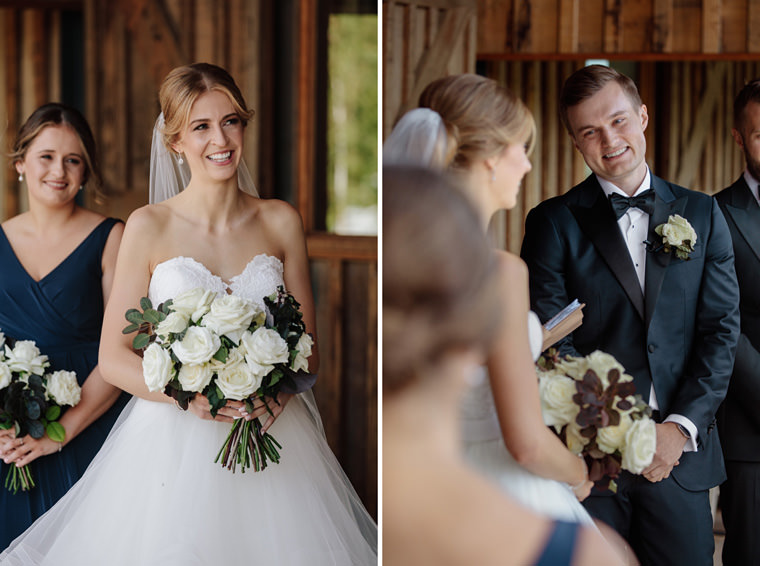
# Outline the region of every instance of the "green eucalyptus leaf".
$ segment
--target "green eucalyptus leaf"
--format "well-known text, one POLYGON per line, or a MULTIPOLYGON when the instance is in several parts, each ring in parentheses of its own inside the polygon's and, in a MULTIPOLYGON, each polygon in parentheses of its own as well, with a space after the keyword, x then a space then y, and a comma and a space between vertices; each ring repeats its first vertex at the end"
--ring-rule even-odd
POLYGON ((52 405, 47 408, 45 415, 45 419, 50 422, 58 420, 61 414, 61 410, 60 406, 56 405, 52 405))
POLYGON ((159 312, 153 309, 146 309, 144 313, 144 317, 145 321, 151 324, 158 324, 162 320, 159 315, 159 312))
POLYGON ((144 297, 140 299, 140 307, 145 311, 152 309, 153 307, 151 300, 147 297, 144 297))
POLYGON ((132 344, 134 349, 139 350, 146 348, 150 342, 150 336, 146 334, 138 334, 133 340, 132 344))
POLYGON ((45 431, 50 439, 56 442, 63 442, 65 439, 65 429, 60 423, 56 422, 50 422, 45 426, 45 431))
POLYGON ((124 335, 132 333, 136 331, 140 328, 140 325, 136 323, 133 323, 128 326, 121 330, 124 335))
POLYGON ((36 439, 42 438, 45 433, 44 427, 40 421, 37 420, 27 421, 27 427, 29 435, 36 439))
POLYGON ((131 308, 125 314, 125 318, 130 322, 138 325, 143 322, 143 316, 141 312, 137 309, 131 308))

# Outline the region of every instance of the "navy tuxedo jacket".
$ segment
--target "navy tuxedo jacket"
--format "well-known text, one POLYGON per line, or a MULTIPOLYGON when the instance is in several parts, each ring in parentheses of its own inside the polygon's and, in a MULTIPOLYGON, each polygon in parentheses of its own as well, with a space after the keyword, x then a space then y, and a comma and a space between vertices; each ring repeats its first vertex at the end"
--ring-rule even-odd
POLYGON ((760 462, 760 208, 742 176, 732 185, 715 196, 725 216, 732 237, 735 255, 736 271, 740 289, 741 334, 737 349, 734 368, 727 396, 719 412, 718 423, 726 459, 745 461, 760 462))
POLYGON ((561 354, 586 355, 597 349, 613 355, 634 378, 637 391, 647 401, 652 383, 663 418, 675 412, 689 418, 698 428, 698 452, 684 453, 672 475, 681 486, 690 490, 704 490, 721 482, 726 477, 714 417, 728 389, 739 332, 739 296, 731 238, 723 215, 712 197, 677 186, 652 175, 652 187, 656 194, 654 213, 649 218, 648 241, 661 243, 653 228, 668 221, 669 215, 677 214, 688 220, 698 235, 690 260, 681 260, 661 250, 646 252, 645 294, 642 290, 611 206, 594 174, 565 194, 545 201, 529 212, 521 254, 529 268, 531 305, 542 321, 547 321, 575 297, 585 304, 583 325, 558 345, 561 354))

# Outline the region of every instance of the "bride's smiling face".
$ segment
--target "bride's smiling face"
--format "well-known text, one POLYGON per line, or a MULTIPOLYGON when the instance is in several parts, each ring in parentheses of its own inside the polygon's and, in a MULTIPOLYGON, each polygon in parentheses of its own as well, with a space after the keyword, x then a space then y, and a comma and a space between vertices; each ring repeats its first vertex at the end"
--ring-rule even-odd
POLYGON ((213 90, 200 95, 193 105, 186 124, 178 139, 173 145, 174 150, 183 154, 194 176, 214 181, 222 181, 230 179, 236 174, 243 147, 244 126, 231 101, 223 92, 213 90))

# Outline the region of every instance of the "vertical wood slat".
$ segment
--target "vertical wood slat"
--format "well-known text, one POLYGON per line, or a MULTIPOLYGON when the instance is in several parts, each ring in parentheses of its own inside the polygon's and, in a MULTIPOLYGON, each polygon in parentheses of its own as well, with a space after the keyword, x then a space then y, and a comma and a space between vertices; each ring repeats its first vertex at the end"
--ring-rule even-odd
MULTIPOLYGON (((4 86, 2 93, 3 102, 2 109, 5 115, 4 147, 9 149, 20 123, 18 119, 20 107, 19 63, 19 37, 18 12, 13 9, 1 9, 3 37, 3 46, 5 53, 3 60, 3 72, 4 86)), ((2 175, 3 181, 3 200, 1 213, 5 219, 20 213, 19 193, 21 189, 17 179, 17 173, 10 163, 2 175)))
POLYGON ((579 21, 579 4, 580 0, 559 0, 559 16, 558 21, 559 25, 558 34, 558 50, 562 53, 573 53, 578 51, 579 21))
POLYGON ((722 45, 722 12, 721 10, 723 2, 720 0, 702 0, 702 12, 703 16, 702 31, 702 52, 707 53, 719 53, 722 45))
POLYGON ((621 3, 617 0, 605 0, 603 36, 603 46, 604 52, 617 53, 621 51, 623 39, 623 33, 621 18, 621 3))
POLYGON ((760 0, 748 0, 747 11, 747 32, 746 51, 750 53, 756 53, 760 52, 760 0))
POLYGON ((299 35, 298 52, 297 86, 298 90, 296 126, 297 151, 296 196, 296 207, 299 211, 303 220, 305 230, 307 234, 314 229, 314 205, 312 197, 315 168, 313 145, 315 130, 315 109, 312 101, 316 100, 316 63, 315 58, 317 42, 315 21, 317 21, 316 2, 302 2, 299 9, 298 22, 299 35))
POLYGON ((654 4, 653 25, 653 44, 652 48, 654 52, 668 53, 673 50, 673 35, 674 13, 673 0, 653 0, 654 4))

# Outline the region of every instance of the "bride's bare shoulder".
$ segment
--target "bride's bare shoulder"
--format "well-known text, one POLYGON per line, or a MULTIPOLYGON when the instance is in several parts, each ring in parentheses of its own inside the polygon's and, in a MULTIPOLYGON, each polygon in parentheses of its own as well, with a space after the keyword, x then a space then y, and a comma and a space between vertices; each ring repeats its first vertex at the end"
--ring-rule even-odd
POLYGON ((518 256, 509 252, 501 250, 495 251, 497 265, 501 276, 509 280, 527 280, 528 272, 527 266, 523 260, 518 256))
POLYGON ((164 231, 168 226, 172 213, 170 208, 162 203, 157 204, 145 205, 133 211, 129 216, 125 226, 125 237, 141 239, 153 239, 164 231))

